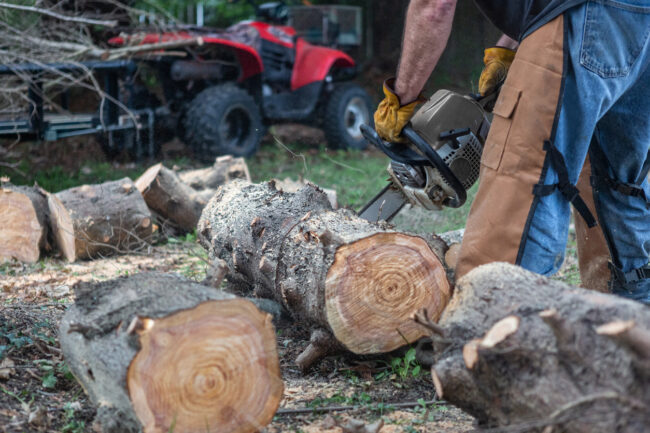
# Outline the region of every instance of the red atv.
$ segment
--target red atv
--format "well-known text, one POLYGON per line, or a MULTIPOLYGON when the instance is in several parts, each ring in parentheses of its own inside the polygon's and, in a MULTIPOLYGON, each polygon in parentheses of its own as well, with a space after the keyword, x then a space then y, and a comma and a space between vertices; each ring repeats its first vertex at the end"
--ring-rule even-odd
POLYGON ((157 95, 147 94, 146 87, 135 85, 137 109, 156 104, 156 132, 166 131, 178 136, 192 147, 197 157, 208 160, 222 154, 249 156, 255 153, 268 126, 274 123, 287 121, 304 123, 322 128, 331 147, 362 149, 367 145, 358 127, 372 122, 372 101, 364 89, 350 81, 356 76, 356 62, 343 51, 311 44, 297 34, 295 28, 284 25, 288 16, 288 8, 282 1, 257 6, 258 20, 241 22, 221 32, 203 28, 184 28, 174 32, 124 35, 109 40, 112 45, 128 45, 199 39, 199 44, 182 48, 181 58, 164 53, 145 62, 163 89, 157 95))

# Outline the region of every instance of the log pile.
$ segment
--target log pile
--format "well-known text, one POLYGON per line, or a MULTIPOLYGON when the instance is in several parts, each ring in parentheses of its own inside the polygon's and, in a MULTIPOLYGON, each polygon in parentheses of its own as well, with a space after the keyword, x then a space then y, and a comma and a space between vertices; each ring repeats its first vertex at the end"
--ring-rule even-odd
POLYGON ((423 336, 423 330, 410 319, 419 308, 425 307, 437 318, 447 304, 451 291, 443 261, 445 244, 437 238, 396 232, 387 225, 369 223, 347 210, 333 210, 326 194, 310 183, 295 193, 286 193, 276 188, 273 182, 257 185, 233 182, 222 187, 207 206, 199 223, 199 238, 214 259, 224 260, 227 265, 229 282, 243 292, 253 289, 257 296, 276 300, 298 321, 312 329, 311 343, 296 361, 303 370, 323 356, 342 348, 357 354, 365 354, 389 352, 423 336))
POLYGON ((476 417, 481 425, 488 427, 509 427, 510 431, 576 432, 645 432, 650 423, 650 309, 643 304, 617 297, 568 286, 507 264, 492 264, 475 269, 458 282, 454 296, 437 324, 428 322, 426 317, 418 316, 432 331, 434 365, 432 375, 438 395, 476 417))
POLYGON ((202 210, 221 184, 237 179, 251 180, 245 160, 228 156, 218 158, 213 166, 208 168, 177 173, 159 164, 149 168, 135 183, 128 178, 96 185, 85 185, 52 194, 39 187, 14 186, 4 182, 0 187, 0 262, 14 259, 24 262, 33 263, 38 261, 42 254, 55 252, 70 262, 85 259, 93 259, 113 254, 129 253, 141 250, 151 244, 156 222, 173 229, 172 233, 195 231, 202 210))
POLYGON ((258 431, 270 422, 279 405, 283 390, 275 339, 275 332, 269 315, 261 312, 250 302, 177 276, 154 273, 145 273, 99 283, 83 283, 76 287, 76 303, 67 312, 61 323, 59 336, 66 363, 98 409, 95 426, 105 433, 165 432, 172 431, 180 433, 201 431, 242 433, 258 431))

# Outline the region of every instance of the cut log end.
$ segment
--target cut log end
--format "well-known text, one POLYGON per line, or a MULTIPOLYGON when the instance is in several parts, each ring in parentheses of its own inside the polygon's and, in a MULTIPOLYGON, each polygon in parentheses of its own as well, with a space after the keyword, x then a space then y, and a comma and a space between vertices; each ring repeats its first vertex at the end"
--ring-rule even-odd
POLYGON ((40 223, 33 204, 27 195, 7 189, 0 189, 0 230, 0 261, 14 258, 21 261, 31 263, 38 261, 40 254, 40 244, 46 228, 40 223))
POLYGON ((327 319, 336 338, 350 350, 358 354, 388 352, 427 335, 427 331, 412 320, 414 313, 421 308, 426 308, 434 321, 438 320, 451 295, 451 289, 442 263, 422 238, 398 233, 380 233, 340 247, 336 253, 334 262, 328 271, 325 292, 327 319))
POLYGON ((149 326, 137 327, 142 347, 129 366, 127 378, 129 393, 134 409, 146 432, 173 431, 178 433, 202 431, 221 432, 256 432, 270 422, 279 405, 283 390, 275 344, 275 334, 269 316, 256 309, 252 303, 244 300, 208 301, 195 308, 152 321, 149 326))
POLYGON ((72 218, 59 198, 52 194, 47 194, 47 201, 48 209, 50 216, 50 221, 54 239, 56 246, 63 256, 68 262, 74 262, 76 259, 74 226, 72 218))

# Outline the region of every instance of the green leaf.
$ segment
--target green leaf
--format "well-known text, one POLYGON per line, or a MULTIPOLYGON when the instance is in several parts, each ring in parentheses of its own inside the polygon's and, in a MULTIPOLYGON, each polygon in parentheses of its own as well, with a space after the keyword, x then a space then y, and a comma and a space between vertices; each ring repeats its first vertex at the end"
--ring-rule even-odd
POLYGON ((57 379, 53 372, 50 372, 44 376, 42 380, 42 386, 45 388, 50 389, 54 388, 57 382, 57 379))
POLYGON ((415 348, 410 348, 406 353, 405 358, 406 364, 410 364, 411 362, 415 361, 416 357, 416 352, 415 348))
POLYGON ((418 365, 417 366, 416 365, 412 371, 412 375, 413 377, 417 377, 420 373, 421 371, 421 367, 422 366, 418 365))

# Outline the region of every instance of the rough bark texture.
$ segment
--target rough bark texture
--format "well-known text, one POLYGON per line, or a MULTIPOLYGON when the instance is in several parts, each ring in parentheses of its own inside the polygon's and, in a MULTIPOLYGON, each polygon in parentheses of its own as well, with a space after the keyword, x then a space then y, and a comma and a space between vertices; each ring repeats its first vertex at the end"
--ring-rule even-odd
POLYGON ((48 241, 49 229, 46 192, 38 187, 31 187, 7 185, 1 185, 0 193, 0 261, 8 260, 14 258, 20 261, 32 263, 39 261, 41 251, 51 249, 48 241))
MULTIPOLYGON (((296 181, 289 178, 285 178, 284 180, 274 179, 277 188, 289 193, 294 193, 298 191, 311 182, 306 180, 301 179, 296 181)), ((321 188, 323 192, 327 195, 329 201, 333 209, 337 209, 339 207, 338 203, 337 192, 332 189, 321 188)))
POLYGON ((253 288, 257 296, 271 298, 282 304, 296 320, 313 330, 312 343, 300 359, 310 361, 299 365, 303 368, 326 353, 343 345, 352 352, 360 354, 387 352, 419 338, 425 333, 409 319, 418 308, 426 307, 436 319, 446 304, 451 292, 440 257, 444 255, 444 243, 437 239, 420 237, 394 231, 387 225, 369 223, 347 210, 332 211, 326 194, 313 185, 307 185, 294 194, 277 190, 273 182, 257 185, 234 182, 222 187, 208 205, 199 223, 200 240, 213 257, 224 260, 229 268, 228 280, 244 288, 253 288))
POLYGON ((49 201, 52 223, 61 239, 60 245, 64 245, 64 251, 68 250, 66 255, 70 260, 99 258, 104 255, 130 252, 145 247, 152 234, 152 216, 137 188, 129 178, 96 185, 84 185, 57 193, 55 199, 49 201), (69 251, 74 241, 74 252, 69 251))
POLYGON ((507 427, 508 431, 581 432, 646 432, 650 422, 650 310, 645 305, 617 297, 568 286, 510 265, 497 263, 477 268, 459 281, 452 299, 439 322, 445 335, 432 335, 435 361, 432 371, 441 397, 477 417, 481 425, 507 427))
POLYGON ((207 202, 205 197, 190 187, 181 181, 175 172, 165 167, 160 163, 149 168, 136 182, 137 189, 141 192, 147 205, 161 217, 172 222, 176 226, 187 233, 195 229, 203 208, 207 202))
POLYGON ((283 388, 279 370, 274 331, 269 315, 259 311, 249 302, 210 287, 200 285, 178 276, 155 273, 144 273, 129 277, 94 284, 83 283, 76 287, 76 304, 68 310, 60 326, 60 342, 67 364, 98 408, 96 420, 104 432, 193 432, 200 431, 223 432, 250 432, 259 430, 270 421, 279 404, 283 388))
POLYGON ((215 190, 220 186, 225 184, 235 179, 239 179, 251 182, 248 166, 243 158, 236 158, 228 155, 217 158, 213 166, 201 169, 183 171, 179 173, 179 179, 197 191, 209 189, 215 190))

